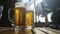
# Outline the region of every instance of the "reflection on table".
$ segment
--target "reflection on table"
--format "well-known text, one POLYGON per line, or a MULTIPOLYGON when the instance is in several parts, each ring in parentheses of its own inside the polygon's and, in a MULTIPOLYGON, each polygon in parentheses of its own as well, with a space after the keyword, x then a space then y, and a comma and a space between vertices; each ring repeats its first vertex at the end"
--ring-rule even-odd
POLYGON ((8 28, 4 29, 0 28, 0 33, 3 34, 33 34, 31 29, 25 29, 19 30, 15 30, 12 28, 8 28))

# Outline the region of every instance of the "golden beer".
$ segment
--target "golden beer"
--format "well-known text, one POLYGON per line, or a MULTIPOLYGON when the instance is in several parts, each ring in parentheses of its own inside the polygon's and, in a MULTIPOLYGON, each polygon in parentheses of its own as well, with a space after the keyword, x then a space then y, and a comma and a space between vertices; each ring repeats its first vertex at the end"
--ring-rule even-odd
POLYGON ((26 16, 25 18, 26 14, 25 16, 26 10, 24 7, 16 7, 15 10, 15 26, 17 27, 21 27, 25 26, 25 20, 26 16))
POLYGON ((34 24, 33 25, 34 21, 34 15, 33 10, 28 10, 26 13, 26 25, 27 27, 31 26, 31 28, 34 24))

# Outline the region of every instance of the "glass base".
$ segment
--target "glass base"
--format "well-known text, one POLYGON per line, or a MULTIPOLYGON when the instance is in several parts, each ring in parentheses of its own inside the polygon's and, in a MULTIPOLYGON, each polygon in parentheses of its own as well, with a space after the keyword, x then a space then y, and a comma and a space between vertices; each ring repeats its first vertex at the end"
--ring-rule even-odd
POLYGON ((26 29, 32 29, 32 26, 27 26, 26 29))
POLYGON ((22 30, 22 26, 17 26, 16 25, 15 30, 22 30))

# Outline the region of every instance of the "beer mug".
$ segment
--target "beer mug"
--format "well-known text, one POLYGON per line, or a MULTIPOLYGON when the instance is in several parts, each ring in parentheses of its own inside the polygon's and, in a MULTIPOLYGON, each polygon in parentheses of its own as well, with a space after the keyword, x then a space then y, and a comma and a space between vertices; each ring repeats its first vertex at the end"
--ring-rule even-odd
POLYGON ((26 16, 25 18, 26 14, 25 4, 21 2, 17 2, 16 4, 15 2, 15 8, 10 8, 8 11, 8 16, 10 21, 14 23, 15 23, 15 30, 20 30, 24 28, 25 28, 25 22, 26 16))
POLYGON ((27 3, 26 10, 26 29, 33 29, 34 27, 34 1, 30 0, 32 1, 28 4, 27 3))
POLYGON ((26 12, 26 25, 27 29, 32 29, 32 28, 34 24, 34 10, 31 10, 29 8, 26 12))

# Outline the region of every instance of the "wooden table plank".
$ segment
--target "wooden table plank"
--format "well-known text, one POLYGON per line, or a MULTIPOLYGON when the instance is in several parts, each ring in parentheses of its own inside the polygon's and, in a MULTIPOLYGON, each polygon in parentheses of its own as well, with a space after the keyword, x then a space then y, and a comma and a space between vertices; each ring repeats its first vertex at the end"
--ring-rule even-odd
POLYGON ((46 28, 47 27, 43 27, 44 29, 52 31, 58 33, 60 33, 60 30, 52 29, 48 27, 46 28))
POLYGON ((49 34, 60 34, 52 31, 47 30, 43 28, 39 28, 38 26, 38 29, 42 30, 48 33, 49 34))
POLYGON ((41 31, 36 28, 34 28, 34 32, 37 34, 47 34, 41 31))

